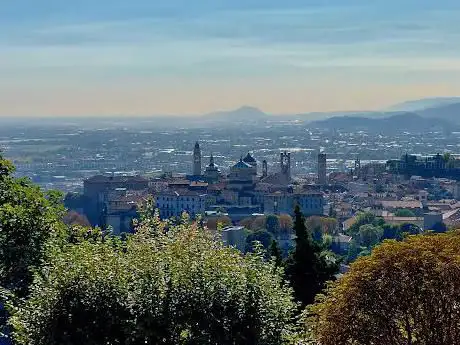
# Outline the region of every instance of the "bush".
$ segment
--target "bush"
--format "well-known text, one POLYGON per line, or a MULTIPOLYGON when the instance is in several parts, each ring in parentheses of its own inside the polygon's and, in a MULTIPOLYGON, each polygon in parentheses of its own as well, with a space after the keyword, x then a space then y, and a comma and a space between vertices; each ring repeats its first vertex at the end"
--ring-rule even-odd
POLYGON ((126 243, 111 239, 68 245, 61 251, 36 275, 31 295, 21 307, 17 309, 11 321, 17 344, 40 345, 107 344, 280 344, 292 332, 291 323, 296 308, 290 288, 283 283, 280 270, 272 263, 265 262, 261 252, 244 256, 235 249, 224 247, 222 243, 215 241, 211 234, 195 225, 182 224, 165 231, 165 224, 157 220, 144 220, 135 235, 128 237, 126 243))

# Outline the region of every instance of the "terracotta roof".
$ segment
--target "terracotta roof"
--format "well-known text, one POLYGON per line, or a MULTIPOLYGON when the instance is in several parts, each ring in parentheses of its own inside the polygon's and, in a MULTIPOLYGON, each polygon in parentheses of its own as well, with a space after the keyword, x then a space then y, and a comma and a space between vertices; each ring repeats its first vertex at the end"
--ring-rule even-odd
POLYGON ((380 201, 381 205, 385 208, 406 209, 404 208, 411 209, 418 209, 422 208, 422 203, 419 201, 414 201, 380 201))

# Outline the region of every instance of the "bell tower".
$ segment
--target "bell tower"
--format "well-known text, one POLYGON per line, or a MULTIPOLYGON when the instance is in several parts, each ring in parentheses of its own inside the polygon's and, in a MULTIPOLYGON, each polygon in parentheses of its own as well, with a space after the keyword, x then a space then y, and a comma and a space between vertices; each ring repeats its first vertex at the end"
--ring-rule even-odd
POLYGON ((280 154, 280 168, 281 172, 287 179, 289 182, 291 179, 291 155, 290 151, 289 153, 285 151, 280 154))
POLYGON ((202 172, 201 155, 201 150, 198 141, 195 144, 194 150, 193 153, 193 175, 196 176, 201 176, 202 172))
POLYGON ((266 160, 263 160, 262 167, 262 177, 264 178, 268 176, 268 165, 266 160))

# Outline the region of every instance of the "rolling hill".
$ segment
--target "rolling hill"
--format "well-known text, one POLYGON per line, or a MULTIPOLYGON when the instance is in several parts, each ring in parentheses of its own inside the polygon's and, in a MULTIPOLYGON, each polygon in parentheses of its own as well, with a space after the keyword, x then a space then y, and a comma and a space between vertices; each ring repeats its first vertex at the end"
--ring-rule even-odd
POLYGON ((416 112, 421 116, 425 118, 430 118, 437 119, 445 121, 449 121, 453 123, 460 124, 460 101, 457 103, 450 104, 434 107, 429 108, 416 112))
POLYGON ((438 130, 446 131, 453 130, 457 127, 448 121, 430 118, 426 118, 414 113, 405 113, 382 118, 371 118, 351 116, 342 116, 330 118, 325 120, 311 122, 309 127, 337 130, 353 131, 384 132, 424 132, 438 130))
POLYGON ((427 98, 416 100, 407 101, 399 104, 394 105, 384 110, 387 111, 397 111, 412 112, 416 112, 424 110, 430 108, 434 108, 452 104, 456 103, 460 103, 460 97, 435 97, 431 98, 427 98))

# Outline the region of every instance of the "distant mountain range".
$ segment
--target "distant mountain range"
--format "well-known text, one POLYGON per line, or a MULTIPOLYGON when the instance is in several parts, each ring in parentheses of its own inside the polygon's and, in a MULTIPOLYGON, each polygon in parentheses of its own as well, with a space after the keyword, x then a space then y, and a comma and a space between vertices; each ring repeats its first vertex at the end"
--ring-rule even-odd
POLYGON ((434 118, 442 120, 449 121, 453 123, 460 124, 460 100, 458 103, 454 103, 450 104, 440 105, 436 107, 427 108, 423 110, 416 112, 420 115, 426 118, 434 118))
POLYGON ((460 103, 460 97, 436 97, 434 98, 428 98, 417 100, 413 100, 394 105, 384 110, 386 112, 400 111, 407 112, 416 112, 424 110, 430 108, 435 108, 444 106, 456 103, 460 103))
POLYGON ((455 130, 458 126, 448 121, 432 118, 426 118, 414 113, 403 113, 383 118, 373 118, 349 116, 333 117, 325 120, 315 121, 310 123, 309 126, 317 128, 336 130, 355 131, 382 132, 415 132, 438 131, 450 131, 455 130))
POLYGON ((213 112, 199 118, 206 123, 219 122, 223 122, 233 124, 250 121, 285 120, 293 120, 307 122, 311 123, 316 126, 336 128, 340 126, 344 128, 358 127, 363 128, 371 128, 377 126, 388 129, 395 125, 401 129, 410 131, 415 130, 426 130, 432 128, 456 128, 453 124, 460 125, 460 97, 442 97, 438 98, 430 98, 405 102, 391 107, 384 111, 330 112, 316 112, 300 114, 267 114, 257 108, 249 106, 244 106, 236 110, 213 112))

